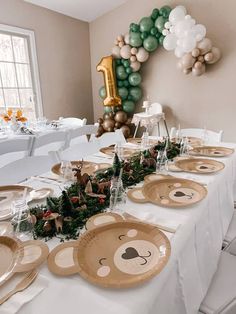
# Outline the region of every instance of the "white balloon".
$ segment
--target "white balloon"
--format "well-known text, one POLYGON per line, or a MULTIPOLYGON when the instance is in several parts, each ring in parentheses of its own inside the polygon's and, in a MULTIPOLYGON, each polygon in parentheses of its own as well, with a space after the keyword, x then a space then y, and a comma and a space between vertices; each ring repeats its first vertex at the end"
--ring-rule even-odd
POLYGON ((163 47, 168 51, 173 50, 176 48, 177 44, 177 36, 176 38, 175 34, 168 34, 164 39, 163 43, 163 47))
POLYGON ((171 26, 170 29, 170 33, 174 33, 175 31, 175 26, 171 26))
POLYGON ((183 41, 181 47, 183 51, 187 53, 187 52, 191 52, 196 46, 196 41, 192 36, 188 36, 184 38, 183 37, 183 41))
POLYGON ((180 6, 175 7, 182 10, 185 16, 187 14, 187 10, 186 9, 183 5, 178 5, 180 6))
POLYGON ((188 35, 194 36, 197 41, 201 41, 206 35, 206 30, 205 26, 201 24, 196 24, 198 25, 194 25, 188 32, 188 35))
POLYGON ((120 47, 118 46, 114 46, 112 49, 112 56, 115 58, 119 59, 121 57, 120 54, 120 47))
POLYGON ((185 54, 183 50, 181 49, 182 48, 177 46, 175 49, 175 56, 179 58, 180 58, 185 54))
POLYGON ((185 18, 186 20, 191 19, 191 15, 186 15, 185 18))
POLYGON ((170 29, 171 25, 171 23, 170 22, 166 22, 164 25, 166 29, 170 29))
POLYGON ((163 35, 166 36, 170 33, 169 32, 167 29, 164 29, 162 32, 163 35))
POLYGON ((185 36, 186 36, 186 32, 190 30, 193 26, 194 24, 194 20, 192 19, 188 19, 190 20, 184 20, 177 23, 175 27, 175 33, 177 37, 181 38, 185 36))
POLYGON ((184 19, 185 15, 184 10, 183 12, 182 6, 178 7, 177 7, 171 11, 169 17, 169 22, 170 20, 171 24, 176 25, 178 21, 180 21, 184 19))

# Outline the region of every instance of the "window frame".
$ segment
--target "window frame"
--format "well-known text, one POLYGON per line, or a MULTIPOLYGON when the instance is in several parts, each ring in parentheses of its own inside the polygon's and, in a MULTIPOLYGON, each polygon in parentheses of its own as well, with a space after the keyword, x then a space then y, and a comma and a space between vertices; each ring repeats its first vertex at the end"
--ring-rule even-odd
POLYGON ((41 91, 40 82, 40 77, 39 72, 38 61, 36 45, 35 35, 34 31, 27 29, 22 28, 0 23, 0 31, 9 35, 13 35, 25 37, 28 43, 28 48, 30 67, 32 79, 32 85, 34 94, 34 98, 35 114, 36 118, 40 118, 43 117, 43 108, 41 91))

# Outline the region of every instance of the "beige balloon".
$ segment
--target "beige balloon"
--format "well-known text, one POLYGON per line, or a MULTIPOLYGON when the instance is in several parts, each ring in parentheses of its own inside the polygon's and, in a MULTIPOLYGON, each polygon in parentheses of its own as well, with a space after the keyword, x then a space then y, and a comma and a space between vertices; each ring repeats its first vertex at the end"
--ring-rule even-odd
POLYGON ((119 41, 116 39, 114 42, 114 44, 118 46, 119 45, 119 41))
POLYGON ((212 52, 207 52, 209 53, 205 54, 204 59, 206 62, 211 62, 212 61, 214 56, 212 52))
POLYGON ((139 71, 140 67, 141 67, 141 63, 137 61, 133 62, 131 62, 130 65, 131 69, 132 67, 133 72, 135 72, 139 71))
POLYGON ((137 61, 137 60, 136 56, 132 55, 130 58, 130 61, 133 62, 137 61))
POLYGON ((205 65, 206 64, 202 64, 202 67, 200 69, 193 67, 192 70, 192 74, 195 76, 200 76, 205 73, 205 68, 206 70, 205 65))
POLYGON ((119 42, 119 46, 121 49, 124 45, 124 42, 122 41, 119 42))
POLYGON ((195 61, 194 68, 199 69, 201 69, 203 67, 203 63, 199 61, 197 61, 196 63, 195 61))
POLYGON ((200 54, 200 50, 198 48, 194 48, 192 51, 192 56, 194 57, 198 57, 200 54))
POLYGON ((121 34, 117 36, 117 40, 119 41, 123 41, 124 40, 124 36, 121 34))
POLYGON ((198 61, 203 63, 204 62, 204 58, 201 54, 197 59, 198 61))
POLYGON ((199 43, 198 41, 197 48, 199 48, 202 55, 207 53, 208 52, 212 49, 212 43, 210 39, 208 38, 206 38, 202 39, 199 43))
POLYGON ((134 55, 136 55, 138 51, 138 49, 134 47, 131 49, 131 54, 134 55))
POLYGON ((221 53, 220 49, 216 47, 212 47, 212 50, 211 51, 213 55, 213 59, 210 61, 205 61, 209 64, 212 64, 217 62, 221 57, 221 53))
POLYGON ((182 72, 186 75, 190 73, 191 71, 191 69, 183 69, 182 72))
POLYGON ((144 62, 148 60, 149 56, 149 52, 147 51, 142 47, 141 46, 138 50, 137 54, 136 55, 138 61, 140 62, 144 62))
POLYGON ((192 68, 192 67, 196 60, 192 55, 191 53, 189 53, 185 54, 181 59, 181 63, 182 61, 183 66, 185 69, 192 68))
POLYGON ((112 49, 112 56, 115 58, 119 59, 121 57, 120 52, 120 47, 118 46, 114 46, 112 49))
POLYGON ((120 53, 121 57, 125 59, 129 59, 131 56, 131 46, 129 45, 125 45, 121 48, 120 53))
POLYGON ((124 37, 124 40, 125 44, 129 44, 130 42, 130 38, 129 40, 130 36, 129 33, 126 33, 124 37))

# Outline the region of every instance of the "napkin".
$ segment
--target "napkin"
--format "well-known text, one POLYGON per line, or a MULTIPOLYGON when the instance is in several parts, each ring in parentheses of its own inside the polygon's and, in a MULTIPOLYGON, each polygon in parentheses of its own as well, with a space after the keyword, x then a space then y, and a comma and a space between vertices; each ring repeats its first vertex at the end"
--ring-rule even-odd
MULTIPOLYGON (((32 300, 46 288, 48 287, 49 281, 47 278, 41 275, 38 275, 33 283, 27 288, 21 292, 19 292, 14 295, 4 303, 0 306, 0 313, 3 314, 13 314, 17 313, 22 306, 32 300)), ((17 283, 18 283, 22 280, 25 275, 25 273, 21 273, 23 274, 16 274, 1 287, 0 288, 0 299, 4 296, 15 287, 17 283)))

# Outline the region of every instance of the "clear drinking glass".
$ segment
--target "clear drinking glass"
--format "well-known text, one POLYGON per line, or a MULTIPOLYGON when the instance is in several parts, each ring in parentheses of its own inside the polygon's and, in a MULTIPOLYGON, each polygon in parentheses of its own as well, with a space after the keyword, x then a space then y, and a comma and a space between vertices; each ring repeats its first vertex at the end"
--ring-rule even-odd
POLYGON ((122 213, 124 210, 124 206, 126 203, 126 194, 125 190, 123 186, 123 182, 121 180, 118 185, 119 178, 113 178, 111 182, 110 193, 110 201, 109 210, 111 211, 118 212, 122 213))
POLYGON ((115 152, 120 160, 123 160, 124 158, 124 148, 122 146, 121 142, 117 142, 117 144, 115 146, 115 152))
POLYGON ((65 188, 71 185, 71 184, 74 180, 74 175, 72 169, 73 167, 70 161, 61 161, 60 171, 62 175, 63 179, 64 188, 65 188))
POLYGON ((33 225, 32 217, 31 217, 29 208, 25 199, 17 199, 19 200, 15 200, 12 204, 12 209, 13 217, 11 221, 13 228, 14 235, 18 238, 22 240, 26 240, 32 237, 33 225))
POLYGON ((189 156, 189 148, 188 139, 187 137, 183 137, 180 144, 181 144, 180 149, 180 156, 187 156, 185 157, 189 156))
POLYGON ((156 165, 156 173, 159 174, 167 175, 168 173, 168 160, 165 149, 164 151, 159 151, 158 153, 156 165))
POLYGON ((148 148, 149 146, 149 140, 148 136, 149 138, 149 134, 146 130, 146 132, 143 132, 141 143, 141 150, 144 150, 148 148))

